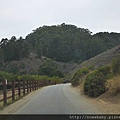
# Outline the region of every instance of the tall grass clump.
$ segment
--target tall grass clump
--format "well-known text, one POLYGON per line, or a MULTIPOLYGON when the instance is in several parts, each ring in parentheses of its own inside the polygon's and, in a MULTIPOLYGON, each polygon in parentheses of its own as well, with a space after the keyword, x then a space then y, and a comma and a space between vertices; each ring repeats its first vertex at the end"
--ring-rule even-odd
POLYGON ((110 93, 115 94, 120 93, 120 76, 116 76, 118 77, 114 77, 113 79, 107 80, 106 85, 106 91, 107 89, 110 93))

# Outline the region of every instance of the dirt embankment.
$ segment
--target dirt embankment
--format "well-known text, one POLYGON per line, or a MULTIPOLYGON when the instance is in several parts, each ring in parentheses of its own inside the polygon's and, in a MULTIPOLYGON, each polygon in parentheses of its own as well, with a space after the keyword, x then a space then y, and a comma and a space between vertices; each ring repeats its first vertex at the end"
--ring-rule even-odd
POLYGON ((87 96, 84 94, 82 85, 80 85, 77 87, 73 89, 79 92, 80 92, 81 95, 92 103, 97 105, 95 106, 98 106, 98 110, 99 108, 102 112, 103 110, 103 113, 108 114, 120 114, 120 94, 113 95, 109 92, 107 92, 100 96, 96 98, 92 98, 87 96))

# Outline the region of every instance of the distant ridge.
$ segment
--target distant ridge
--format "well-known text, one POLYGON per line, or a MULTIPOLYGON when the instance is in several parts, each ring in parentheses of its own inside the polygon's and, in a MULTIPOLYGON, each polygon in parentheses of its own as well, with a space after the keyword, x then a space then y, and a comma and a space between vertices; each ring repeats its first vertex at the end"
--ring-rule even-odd
POLYGON ((106 66, 111 64, 113 60, 119 57, 120 57, 120 45, 119 45, 115 47, 100 54, 90 59, 85 61, 79 65, 72 71, 70 72, 72 72, 80 68, 85 67, 91 67, 91 66, 95 68, 102 66, 106 66))

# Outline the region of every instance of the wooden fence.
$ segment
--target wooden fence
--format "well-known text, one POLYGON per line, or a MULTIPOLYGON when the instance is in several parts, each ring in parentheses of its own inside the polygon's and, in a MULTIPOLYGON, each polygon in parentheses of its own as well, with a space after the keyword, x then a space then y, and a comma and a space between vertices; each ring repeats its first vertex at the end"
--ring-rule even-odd
POLYGON ((18 81, 12 80, 12 82, 7 82, 7 80, 3 80, 3 82, 0 82, 0 102, 3 102, 4 107, 7 103, 7 100, 11 98, 12 98, 12 100, 13 102, 16 98, 17 95, 20 99, 21 96, 27 95, 26 94, 36 90, 44 86, 56 84, 56 83, 52 81, 48 81, 42 80, 44 81, 29 80, 28 81, 22 80, 23 81, 19 80, 18 81))

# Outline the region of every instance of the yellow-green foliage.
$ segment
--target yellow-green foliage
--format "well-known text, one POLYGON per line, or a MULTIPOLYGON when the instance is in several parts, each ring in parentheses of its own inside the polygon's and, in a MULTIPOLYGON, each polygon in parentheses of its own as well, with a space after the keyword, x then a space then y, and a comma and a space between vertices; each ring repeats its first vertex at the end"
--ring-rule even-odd
POLYGON ((53 81, 57 83, 62 83, 63 81, 63 79, 58 77, 59 76, 56 76, 50 77, 46 76, 32 75, 25 75, 21 76, 18 76, 18 79, 21 80, 38 80, 45 81, 43 80, 49 81, 53 81))
POLYGON ((114 78, 112 79, 107 80, 106 85, 105 83, 106 87, 106 91, 107 90, 113 94, 120 93, 120 57, 118 57, 118 58, 113 60, 111 67, 112 67, 112 72, 114 76, 114 78))
POLYGON ((4 81, 2 80, 4 79, 8 79, 6 80, 10 81, 16 78, 16 75, 6 72, 2 71, 0 71, 0 82, 4 81))
POLYGON ((79 85, 80 81, 82 81, 84 78, 89 72, 89 68, 85 68, 87 67, 83 68, 82 68, 76 71, 71 79, 72 86, 76 86, 79 85))
POLYGON ((118 58, 114 60, 113 59, 112 66, 112 70, 114 75, 119 75, 120 73, 120 57, 118 58))
POLYGON ((107 80, 106 85, 106 90, 107 90, 113 94, 120 93, 120 76, 116 76, 118 77, 114 77, 113 79, 107 80))
POLYGON ((47 80, 54 81, 57 83, 63 83, 63 79, 58 77, 58 76, 49 77, 47 76, 33 75, 16 75, 6 72, 0 71, 0 82, 4 81, 3 80, 3 79, 7 79, 8 81, 12 81, 13 79, 16 80, 42 80, 42 81, 44 80, 49 81, 47 80))

